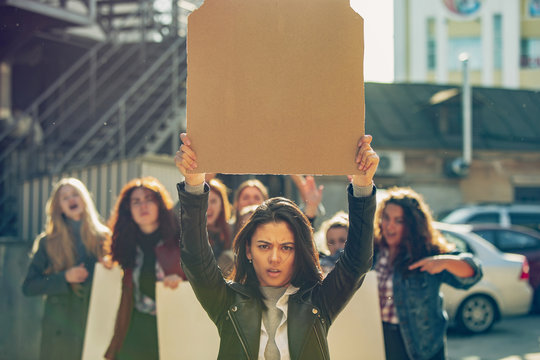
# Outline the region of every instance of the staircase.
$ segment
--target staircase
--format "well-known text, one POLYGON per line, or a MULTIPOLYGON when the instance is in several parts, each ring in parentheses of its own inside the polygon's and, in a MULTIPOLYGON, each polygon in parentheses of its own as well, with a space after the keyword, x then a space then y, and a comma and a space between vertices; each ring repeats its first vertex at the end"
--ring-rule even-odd
MULTIPOLYGON (((24 211, 20 202, 23 181, 38 177, 50 177, 92 165, 108 163, 151 153, 173 154, 178 145, 178 133, 185 127, 186 31, 187 15, 199 6, 202 1, 97 0, 96 4, 98 25, 107 33, 107 41, 96 44, 25 110, 43 131, 43 142, 39 145, 26 144, 24 139, 13 140, 6 135, 9 131, 0 132, 0 166, 2 170, 0 178, 0 239, 16 239, 21 232, 20 214, 24 211)), ((43 189, 37 197, 46 198, 50 189, 43 189)))

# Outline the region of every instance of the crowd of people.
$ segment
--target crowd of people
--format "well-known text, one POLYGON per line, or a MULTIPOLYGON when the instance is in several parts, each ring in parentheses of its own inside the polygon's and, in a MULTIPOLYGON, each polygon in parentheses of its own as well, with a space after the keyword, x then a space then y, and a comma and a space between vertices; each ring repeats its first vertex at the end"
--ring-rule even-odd
POLYGON ((36 239, 28 272, 22 288, 25 295, 46 295, 45 310, 42 321, 41 359, 81 359, 95 263, 100 262, 107 268, 119 265, 123 271, 120 303, 116 313, 114 333, 104 355, 104 359, 159 359, 156 307, 156 281, 174 290, 182 281, 189 281, 201 305, 217 327, 221 339, 217 359, 329 359, 328 328, 362 284, 367 272, 375 271, 377 281, 386 359, 445 359, 446 320, 439 292, 442 283, 465 289, 477 283, 482 275, 481 265, 471 254, 460 253, 433 228, 430 209, 420 195, 409 188, 394 188, 377 204, 374 177, 380 159, 371 146, 371 135, 362 136, 351 159, 358 169, 347 186, 348 212, 340 211, 314 230, 315 218, 321 214, 323 188, 310 176, 291 175, 302 200, 300 206, 285 197, 270 198, 267 187, 257 179, 247 180, 238 187, 230 200, 230 189, 216 176, 197 172, 197 157, 187 134, 181 134, 182 144, 174 160, 184 180, 177 185, 179 201, 175 208, 170 194, 155 177, 134 178, 122 188, 107 223, 102 222, 86 186, 75 178, 62 178, 54 187, 46 206, 47 219, 44 232, 36 239))

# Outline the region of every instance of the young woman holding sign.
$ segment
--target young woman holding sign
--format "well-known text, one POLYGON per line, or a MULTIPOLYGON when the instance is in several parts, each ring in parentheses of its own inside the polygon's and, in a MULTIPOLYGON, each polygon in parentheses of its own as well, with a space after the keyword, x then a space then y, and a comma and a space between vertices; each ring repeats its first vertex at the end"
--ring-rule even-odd
POLYGON ((165 287, 176 288, 184 277, 180 264, 180 251, 178 246, 179 230, 178 223, 174 215, 172 199, 162 184, 153 177, 135 178, 124 186, 119 196, 109 223, 113 232, 112 241, 109 245, 113 260, 119 263, 124 271, 120 303, 117 314, 113 337, 105 355, 105 359, 150 360, 159 359, 156 311, 155 285, 157 281, 162 281, 165 287))
POLYGON ((175 162, 185 179, 178 187, 181 209, 181 246, 184 270, 201 304, 217 327, 221 340, 218 359, 279 359, 284 358, 313 360, 329 358, 327 339, 328 328, 361 284, 372 263, 373 216, 375 209, 375 189, 372 181, 379 159, 371 147, 371 136, 361 137, 356 155, 351 154, 351 161, 355 161, 362 174, 354 175, 348 190, 350 225, 347 242, 342 259, 331 273, 323 280, 310 222, 295 203, 285 198, 272 198, 261 204, 235 238, 233 247, 235 260, 231 283, 224 280, 212 255, 207 237, 205 216, 209 189, 204 182, 204 174, 192 173, 197 170, 196 155, 186 134, 181 134, 183 143, 176 155, 175 162))
POLYGON ((64 178, 56 183, 46 205, 47 220, 44 233, 40 234, 34 243, 34 254, 22 287, 24 295, 46 295, 45 307, 42 322, 42 333, 40 353, 40 360, 51 359, 81 359, 95 262, 102 259, 103 251, 103 243, 110 233, 108 228, 102 224, 94 204, 86 187, 82 182, 74 178, 64 178))

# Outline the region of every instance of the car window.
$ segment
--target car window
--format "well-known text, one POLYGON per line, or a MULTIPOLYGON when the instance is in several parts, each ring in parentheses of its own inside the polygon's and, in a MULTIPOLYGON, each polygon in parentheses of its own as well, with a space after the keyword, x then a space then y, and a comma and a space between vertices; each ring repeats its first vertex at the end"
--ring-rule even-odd
POLYGON ((527 250, 536 249, 540 248, 540 240, 526 234, 510 231, 500 231, 498 235, 498 246, 501 251, 508 252, 513 252, 527 250))
POLYGON ((491 243, 495 245, 497 245, 495 239, 495 235, 493 231, 489 230, 474 230, 473 232, 480 236, 491 243))
POLYGON ((500 217, 499 213, 495 212, 485 212, 487 213, 476 214, 470 217, 466 222, 471 224, 478 223, 496 223, 496 224, 500 223, 500 217))
POLYGON ((533 229, 539 231, 540 229, 540 213, 532 213, 514 212, 510 212, 509 216, 512 224, 517 225, 525 226, 533 229))
POLYGON ((441 232, 446 239, 448 241, 456 245, 456 250, 460 251, 461 252, 466 252, 473 253, 472 249, 470 247, 467 243, 467 242, 457 235, 453 233, 446 231, 441 231, 441 232))

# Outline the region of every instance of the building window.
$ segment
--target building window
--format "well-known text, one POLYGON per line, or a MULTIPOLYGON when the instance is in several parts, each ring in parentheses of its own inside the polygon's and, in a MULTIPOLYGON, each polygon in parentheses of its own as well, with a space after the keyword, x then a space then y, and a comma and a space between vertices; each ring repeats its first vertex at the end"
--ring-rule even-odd
POLYGON ((540 203, 540 186, 523 186, 519 187, 514 187, 514 199, 516 202, 527 203, 540 203))
POLYGON ((436 24, 434 18, 428 18, 427 21, 427 64, 428 70, 436 70, 436 24))
POLYGON ((481 37, 456 37, 449 39, 449 69, 455 71, 460 70, 462 66, 459 60, 459 54, 466 52, 469 56, 469 68, 472 70, 480 70, 482 67, 482 54, 481 37))
POLYGON ((502 69, 502 18, 501 14, 496 14, 493 19, 494 33, 494 55, 493 53, 494 59, 494 68, 498 70, 502 69))
POLYGON ((540 68, 540 38, 528 38, 521 40, 521 57, 520 61, 521 65, 521 68, 540 68))
POLYGON ((540 17, 540 0, 529 0, 528 3, 528 13, 530 17, 540 17))

